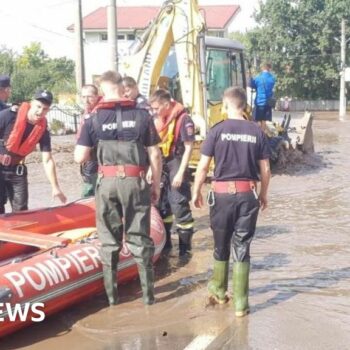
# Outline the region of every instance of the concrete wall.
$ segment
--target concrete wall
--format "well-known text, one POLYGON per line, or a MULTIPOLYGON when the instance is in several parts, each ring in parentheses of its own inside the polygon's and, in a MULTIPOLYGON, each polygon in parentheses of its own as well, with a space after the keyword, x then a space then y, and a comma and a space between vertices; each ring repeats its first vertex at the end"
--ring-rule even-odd
POLYGON ((289 103, 284 102, 286 101, 280 100, 277 106, 276 106, 278 110, 285 110, 288 105, 290 111, 303 111, 307 110, 312 111, 334 111, 339 109, 339 101, 337 100, 314 100, 316 101, 308 100, 294 100, 287 102, 289 103))

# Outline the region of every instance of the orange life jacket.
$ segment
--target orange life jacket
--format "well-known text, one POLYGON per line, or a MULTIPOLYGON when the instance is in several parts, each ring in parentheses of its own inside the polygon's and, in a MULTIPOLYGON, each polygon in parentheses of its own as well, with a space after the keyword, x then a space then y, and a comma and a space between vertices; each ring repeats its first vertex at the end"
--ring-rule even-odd
POLYGON ((46 130, 47 126, 47 122, 46 118, 43 118, 37 122, 31 132, 26 139, 22 142, 23 135, 26 128, 27 122, 27 114, 30 108, 30 103, 24 101, 19 108, 17 113, 17 117, 13 128, 6 142, 6 149, 10 152, 20 156, 24 157, 33 151, 46 130))
POLYGON ((164 157, 168 157, 172 152, 177 141, 181 130, 181 126, 183 118, 187 115, 187 113, 182 104, 175 101, 172 109, 164 124, 165 125, 156 125, 157 130, 159 135, 161 139, 161 143, 159 145, 160 148, 164 157))

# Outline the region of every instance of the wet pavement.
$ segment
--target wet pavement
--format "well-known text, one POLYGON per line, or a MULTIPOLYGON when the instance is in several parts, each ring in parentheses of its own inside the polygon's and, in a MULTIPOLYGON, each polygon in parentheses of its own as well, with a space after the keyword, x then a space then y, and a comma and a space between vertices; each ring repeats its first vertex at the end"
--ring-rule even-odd
MULTIPOLYGON (((156 304, 147 308, 142 305, 138 280, 120 287, 121 303, 113 308, 107 308, 105 297, 101 295, 53 316, 43 322, 18 332, 0 341, 0 349, 62 350, 65 346, 74 349, 95 350, 212 349, 350 349, 350 190, 347 185, 350 168, 350 121, 340 122, 335 114, 323 113, 316 116, 313 129, 316 153, 304 158, 303 163, 288 169, 287 173, 274 175, 271 182, 269 209, 260 215, 255 239, 252 244, 252 270, 250 276, 250 299, 251 313, 243 319, 235 319, 231 304, 220 306, 206 306, 206 286, 212 271, 212 239, 209 227, 207 208, 195 211, 197 231, 194 240, 193 257, 181 260, 177 256, 177 239, 173 237, 175 247, 169 256, 163 256, 156 266, 156 304)), ((76 183, 79 177, 77 166, 70 163, 70 153, 57 157, 60 177, 63 188, 70 200, 77 199, 80 190, 76 183)), ((32 207, 46 206, 51 204, 49 197, 50 191, 40 165, 30 164, 31 183, 30 187, 32 207)))

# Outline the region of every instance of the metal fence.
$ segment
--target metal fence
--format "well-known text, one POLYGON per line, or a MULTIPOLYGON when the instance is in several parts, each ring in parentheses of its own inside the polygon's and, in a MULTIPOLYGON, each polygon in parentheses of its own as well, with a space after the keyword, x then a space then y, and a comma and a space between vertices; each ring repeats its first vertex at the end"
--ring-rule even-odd
POLYGON ((79 120, 82 110, 78 105, 74 106, 70 106, 64 105, 65 106, 56 105, 52 105, 47 115, 48 124, 52 134, 57 134, 76 133, 78 128, 79 120))

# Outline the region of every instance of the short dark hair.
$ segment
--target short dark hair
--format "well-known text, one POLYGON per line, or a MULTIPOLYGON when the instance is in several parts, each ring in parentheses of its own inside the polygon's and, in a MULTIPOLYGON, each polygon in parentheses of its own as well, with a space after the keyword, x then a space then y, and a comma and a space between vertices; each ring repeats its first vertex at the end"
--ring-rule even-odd
POLYGON ((95 85, 91 84, 87 84, 81 87, 83 88, 80 90, 87 89, 91 89, 94 95, 98 95, 98 89, 95 85))
POLYGON ((261 69, 265 69, 270 70, 272 69, 272 66, 270 62, 263 62, 261 65, 261 69))
POLYGON ((127 87, 133 87, 137 86, 137 82, 136 81, 133 77, 129 76, 126 76, 122 78, 123 82, 123 84, 127 87))
POLYGON ((170 93, 168 90, 164 89, 158 89, 151 95, 149 99, 149 103, 158 102, 170 102, 172 98, 170 93))
POLYGON ((223 99, 227 100, 229 104, 231 104, 238 108, 243 110, 246 108, 247 102, 247 98, 245 90, 239 87, 229 87, 231 88, 227 88, 224 92, 223 99))
POLYGON ((101 76, 99 80, 100 83, 105 82, 107 82, 116 85, 121 85, 122 83, 122 77, 119 73, 115 71, 110 70, 105 72, 101 75, 101 76))

